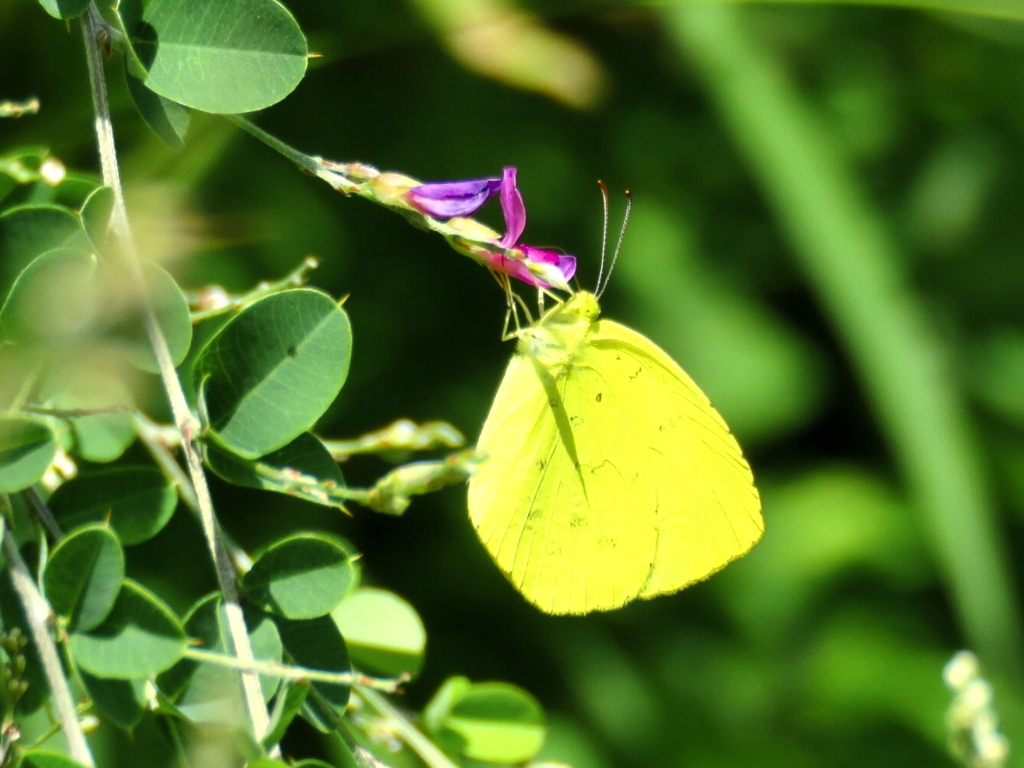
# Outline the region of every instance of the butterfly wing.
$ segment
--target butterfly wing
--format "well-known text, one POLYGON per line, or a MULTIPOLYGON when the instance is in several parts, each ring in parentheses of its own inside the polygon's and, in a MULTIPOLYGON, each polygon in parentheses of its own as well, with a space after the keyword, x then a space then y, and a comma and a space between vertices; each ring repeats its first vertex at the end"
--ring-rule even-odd
MULTIPOLYGON (((628 449, 637 444, 643 459, 638 482, 653 489, 658 542, 652 568, 639 596, 644 598, 675 591, 712 574, 748 551, 763 534, 760 500, 749 467, 727 425, 692 379, 662 350, 645 337, 624 326, 604 319, 595 323, 575 362, 601 371, 623 414, 619 428, 632 430, 637 436, 628 449)), ((611 417, 599 417, 599 422, 614 423, 611 417)))
POLYGON ((616 412, 628 406, 628 392, 616 393, 604 380, 599 366, 573 365, 554 371, 528 356, 516 354, 508 367, 477 444, 490 457, 469 484, 469 515, 484 545, 510 581, 530 601, 546 612, 561 614, 613 609, 633 599, 644 589, 652 569, 658 546, 655 488, 641 480, 644 456, 631 431, 622 429, 616 412), (602 407, 595 412, 586 401, 602 407))

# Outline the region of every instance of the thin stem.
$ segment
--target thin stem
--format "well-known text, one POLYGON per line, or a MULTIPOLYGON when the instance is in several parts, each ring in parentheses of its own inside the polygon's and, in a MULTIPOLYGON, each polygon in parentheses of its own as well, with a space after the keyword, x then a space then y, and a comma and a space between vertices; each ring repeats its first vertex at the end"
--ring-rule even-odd
POLYGON ((4 515, 0 515, 0 538, 14 589, 23 608, 30 633, 44 672, 72 758, 83 765, 94 767, 95 763, 85 738, 57 649, 47 628, 47 621, 53 614, 52 609, 39 591, 20 553, 13 537, 7 528, 4 515))
POLYGON ((225 118, 284 156, 290 160, 302 170, 314 175, 321 170, 321 164, 318 159, 299 151, 266 132, 241 115, 224 115, 225 118))
POLYGON ((404 742, 411 749, 431 768, 459 768, 400 711, 395 707, 381 694, 368 688, 358 687, 354 692, 374 708, 379 714, 387 719, 395 732, 404 742))
POLYGON ((262 660, 244 662, 227 654, 195 648, 186 648, 184 656, 195 661, 208 663, 233 669, 249 671, 264 675, 299 681, 313 681, 341 685, 359 685, 393 693, 409 678, 405 676, 389 679, 376 678, 357 672, 332 672, 262 660))
MULTIPOLYGON (((83 30, 90 81, 96 115, 95 126, 104 183, 113 190, 115 202, 111 225, 123 250, 129 271, 137 286, 141 304, 144 310, 147 335, 157 360, 161 378, 182 442, 182 448, 199 509, 203 529, 215 568, 224 603, 232 654, 245 661, 253 661, 254 657, 240 604, 235 574, 222 542, 199 452, 194 440, 200 426, 191 413, 166 342, 149 301, 140 259, 128 219, 119 172, 103 68, 102 52, 96 38, 103 22, 93 3, 83 17, 83 30)), ((269 719, 256 674, 243 672, 241 678, 248 715, 256 738, 260 740, 269 728, 269 719)))

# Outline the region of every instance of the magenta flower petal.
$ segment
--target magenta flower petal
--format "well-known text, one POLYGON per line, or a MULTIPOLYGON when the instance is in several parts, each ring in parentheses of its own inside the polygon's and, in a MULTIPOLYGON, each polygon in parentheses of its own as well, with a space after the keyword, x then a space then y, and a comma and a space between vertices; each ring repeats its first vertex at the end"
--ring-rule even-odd
POLYGON ((472 216, 502 187, 502 179, 493 178, 460 181, 427 183, 411 188, 406 194, 406 200, 415 208, 426 215, 441 219, 447 219, 459 216, 472 216))
MULTIPOLYGON (((524 253, 526 263, 536 265, 542 265, 551 269, 546 270, 554 278, 561 274, 561 282, 567 284, 575 274, 576 268, 576 260, 574 256, 526 245, 518 245, 517 249, 524 253)), ((545 283, 543 287, 552 287, 545 283)), ((530 273, 536 277, 535 273, 530 273)))
POLYGON ((504 167, 500 186, 500 199, 506 227, 506 231, 499 243, 503 248, 509 248, 515 245, 525 229, 526 223, 526 212, 522 196, 516 185, 516 179, 517 171, 516 167, 504 167))

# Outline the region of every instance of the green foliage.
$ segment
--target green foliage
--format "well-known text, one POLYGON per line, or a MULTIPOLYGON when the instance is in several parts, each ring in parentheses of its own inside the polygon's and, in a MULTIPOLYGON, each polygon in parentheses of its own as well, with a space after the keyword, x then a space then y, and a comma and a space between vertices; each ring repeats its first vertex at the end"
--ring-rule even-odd
POLYGON ((299 534, 278 541, 259 556, 245 576, 242 584, 251 603, 271 613, 289 619, 312 619, 329 614, 344 598, 356 581, 356 573, 351 560, 352 554, 335 542, 323 536, 308 534, 299 534))

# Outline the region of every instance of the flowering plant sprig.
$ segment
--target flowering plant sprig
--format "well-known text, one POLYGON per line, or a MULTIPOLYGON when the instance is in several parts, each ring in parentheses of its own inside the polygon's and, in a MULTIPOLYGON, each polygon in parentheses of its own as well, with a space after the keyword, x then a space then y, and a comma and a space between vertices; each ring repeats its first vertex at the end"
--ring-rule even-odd
POLYGON ((441 234, 455 250, 498 272, 535 287, 570 291, 569 282, 575 274, 576 260, 573 256, 519 242, 526 225, 525 204, 517 186, 517 168, 506 166, 501 177, 425 183, 403 174, 383 172, 362 163, 338 163, 314 157, 320 167, 316 175, 344 194, 355 194, 391 208, 401 213, 416 226, 441 234), (501 234, 472 218, 495 194, 499 195, 505 222, 505 234, 501 234))

